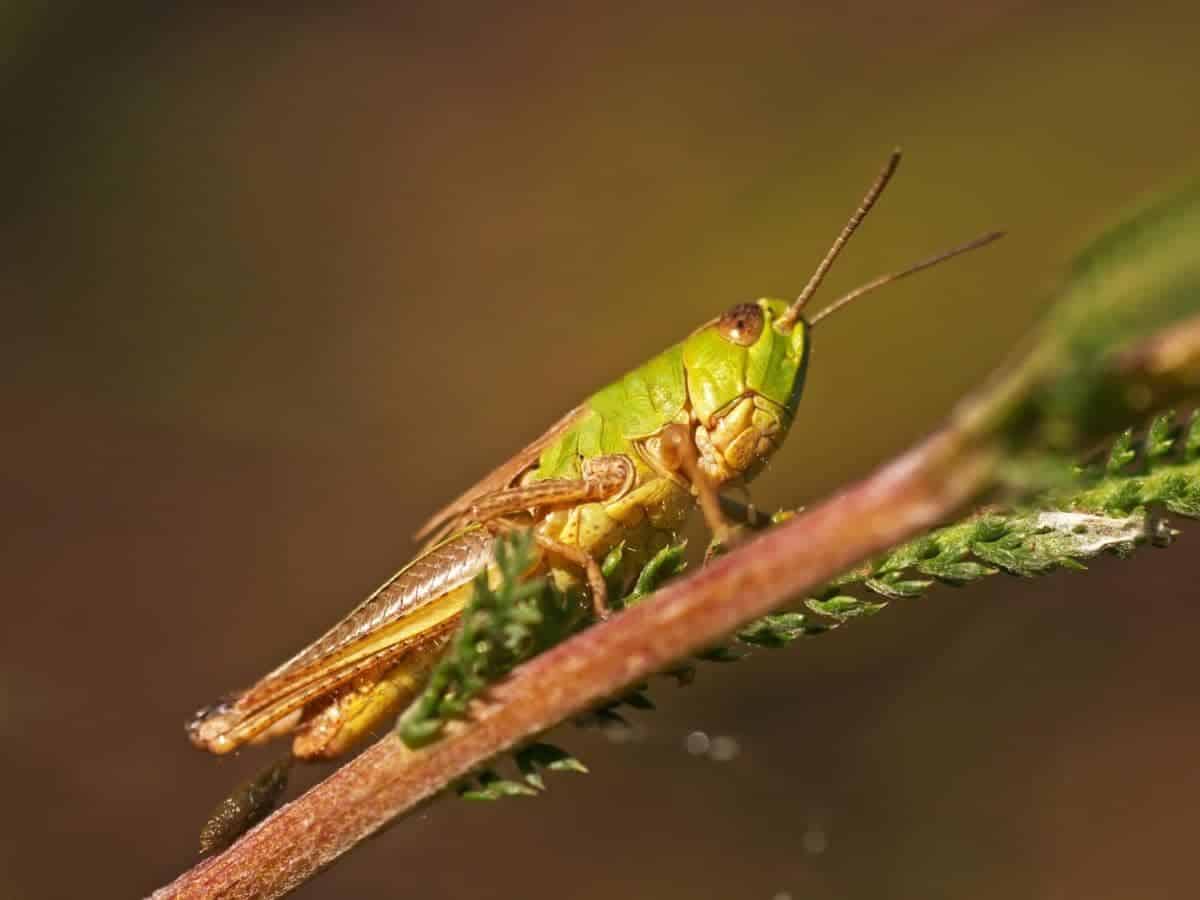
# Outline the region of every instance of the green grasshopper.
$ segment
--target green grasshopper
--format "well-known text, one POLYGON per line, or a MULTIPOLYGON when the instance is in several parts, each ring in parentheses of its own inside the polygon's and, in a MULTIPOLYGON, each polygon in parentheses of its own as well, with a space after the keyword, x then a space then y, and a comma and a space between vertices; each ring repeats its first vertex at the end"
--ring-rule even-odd
POLYGON ((623 543, 622 567, 627 578, 674 538, 697 504, 717 543, 728 546, 742 534, 734 504, 721 497, 721 489, 744 484, 760 471, 788 434, 804 384, 812 330, 821 320, 865 293, 999 238, 994 232, 858 287, 807 319, 803 312, 841 250, 881 195, 901 159, 895 150, 795 301, 765 298, 735 306, 575 407, 543 434, 431 518, 416 536, 428 540, 416 558, 322 636, 246 690, 198 712, 186 727, 195 746, 219 754, 284 733, 294 733, 292 753, 298 759, 333 758, 392 718, 415 694, 453 632, 478 574, 489 570, 496 536, 514 529, 530 529, 539 552, 530 576, 547 575, 560 587, 586 587, 598 617, 609 615, 605 582, 599 563, 612 548, 623 543))

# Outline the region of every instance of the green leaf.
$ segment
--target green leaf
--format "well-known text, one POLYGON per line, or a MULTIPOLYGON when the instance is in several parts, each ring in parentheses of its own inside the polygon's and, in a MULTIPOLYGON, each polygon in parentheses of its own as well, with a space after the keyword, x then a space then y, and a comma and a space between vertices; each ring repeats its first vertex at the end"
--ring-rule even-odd
POLYGON ((1012 525, 1001 515, 982 515, 975 523, 968 541, 974 542, 995 543, 1012 534, 1012 525))
POLYGON ((625 550, 625 544, 623 540, 609 551, 601 565, 601 571, 605 581, 608 592, 610 598, 618 598, 623 596, 623 566, 625 550))
POLYGON ((700 652, 695 655, 696 659, 708 662, 719 663, 726 663, 737 662, 744 658, 744 654, 736 649, 726 645, 718 645, 700 652))
POLYGON ((1154 418, 1145 440, 1145 450, 1148 464, 1153 465, 1159 462, 1171 453, 1174 447, 1176 430, 1174 420, 1175 412, 1169 412, 1154 418))
POLYGON ((666 581, 682 572, 686 565, 684 557, 686 549, 686 541, 663 547, 643 568, 636 581, 634 588, 625 599, 623 605, 632 605, 655 591, 666 581))
POLYGON ((1184 452, 1186 461, 1194 461, 1200 454, 1200 410, 1192 412, 1186 431, 1186 436, 1184 440, 1184 452))
POLYGON ((863 583, 870 590, 890 600, 895 600, 919 596, 933 584, 932 580, 904 578, 902 572, 896 571, 879 578, 867 578, 863 583))
POLYGON ((1015 549, 981 543, 972 547, 974 554, 992 566, 1013 574, 1023 576, 1032 576, 1042 573, 1055 564, 1051 560, 1039 559, 1015 549))
POLYGON ((796 612, 786 612, 762 617, 740 630, 737 634, 738 641, 755 646, 771 648, 783 647, 794 640, 808 633, 808 620, 804 613, 796 612))
POLYGON ((493 770, 487 769, 479 773, 473 782, 469 780, 460 783, 457 789, 459 796, 465 799, 480 801, 494 801, 508 797, 525 796, 536 796, 538 789, 526 783, 503 778, 493 770))
POLYGON ((545 784, 540 769, 561 772, 572 772, 585 774, 589 771, 582 762, 557 746, 541 742, 536 742, 522 748, 514 754, 517 766, 527 784, 540 791, 545 789, 545 784))
POLYGON ((886 603, 866 601, 849 595, 837 595, 826 599, 811 599, 804 601, 809 609, 816 613, 839 621, 843 621, 860 616, 872 615, 885 607, 886 603))
POLYGON ((1032 423, 1045 444, 1064 450, 1079 450, 1092 440, 1117 431, 1148 411, 1154 397, 1132 390, 1124 369, 1113 361, 1145 339, 1200 313, 1200 255, 1196 251, 1200 228, 1200 181, 1180 191, 1157 199, 1098 238, 1077 258, 1043 327, 1037 353, 1045 371, 1041 381, 1011 420, 1010 438, 1022 423, 1032 423))
POLYGON ((1109 475, 1115 475, 1136 458, 1136 451, 1134 447, 1134 436, 1133 429, 1129 428, 1120 434, 1114 442, 1109 454, 1106 466, 1106 470, 1109 475))
POLYGON ((939 559, 928 561, 918 566, 918 570, 941 581, 953 584, 964 584, 991 574, 995 571, 986 565, 969 561, 960 562, 950 561, 943 561, 939 559))

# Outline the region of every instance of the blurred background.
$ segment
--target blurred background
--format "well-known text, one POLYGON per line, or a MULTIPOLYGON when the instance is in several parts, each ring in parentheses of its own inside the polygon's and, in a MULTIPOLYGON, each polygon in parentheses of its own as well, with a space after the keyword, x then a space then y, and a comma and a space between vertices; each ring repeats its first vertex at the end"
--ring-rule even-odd
MULTIPOLYGON (((4 784, 0 897, 138 897, 193 863, 199 826, 226 792, 276 755, 275 747, 216 760, 190 748, 181 725, 194 708, 264 672, 332 622, 411 555, 410 533, 433 510, 591 391, 738 300, 796 293, 893 144, 908 152, 895 185, 837 267, 824 297, 994 226, 1012 231, 1003 243, 876 295, 821 328, 797 429, 753 496, 767 508, 809 503, 908 445, 999 362, 1036 320, 1066 260, 1099 226, 1200 164, 1200 17, 1192 4, 1142 3, 1064 10, 1037 3, 753 5, 376 4, 349 11, 225 12, 143 3, 7 3, 0 12, 0 296, 4 296, 1 495, 6 623, 0 631, 0 747, 4 784)), ((1030 583, 1007 579, 897 605, 865 623, 727 668, 705 667, 692 688, 656 684, 657 714, 638 714, 632 742, 566 727, 552 736, 591 765, 591 776, 552 775, 545 797, 482 806, 446 798, 369 842, 296 894, 300 897, 543 898, 1194 897, 1197 776, 1195 528, 1173 548, 1030 583)))

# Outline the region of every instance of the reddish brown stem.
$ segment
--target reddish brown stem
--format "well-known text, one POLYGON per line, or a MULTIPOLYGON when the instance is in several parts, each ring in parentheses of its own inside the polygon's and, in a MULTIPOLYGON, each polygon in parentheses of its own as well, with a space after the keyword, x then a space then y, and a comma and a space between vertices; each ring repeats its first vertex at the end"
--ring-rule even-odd
POLYGON ((824 583, 858 563, 946 519, 979 492, 989 479, 992 458, 971 439, 961 426, 946 429, 820 505, 661 590, 646 601, 574 637, 517 669, 478 704, 470 721, 453 728, 437 743, 418 751, 409 750, 396 736, 389 736, 256 827, 224 853, 204 861, 153 895, 158 898, 275 898, 296 887, 372 833, 495 756, 697 650, 716 643, 743 624, 824 583))

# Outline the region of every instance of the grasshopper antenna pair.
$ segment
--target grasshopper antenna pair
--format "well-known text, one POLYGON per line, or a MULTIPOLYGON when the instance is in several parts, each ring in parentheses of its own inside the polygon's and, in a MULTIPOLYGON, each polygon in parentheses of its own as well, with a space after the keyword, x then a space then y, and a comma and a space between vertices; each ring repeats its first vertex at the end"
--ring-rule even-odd
MULTIPOLYGON (((802 315, 803 309, 818 289, 845 245, 861 224, 879 199, 895 172, 901 159, 901 152, 898 147, 891 154, 887 162, 795 301, 778 321, 776 326, 785 331, 791 330, 802 315)), ((1004 235, 1004 231, 993 231, 933 256, 901 270, 880 276, 831 302, 806 321, 810 327, 862 296, 883 286, 995 241, 1004 235)))

